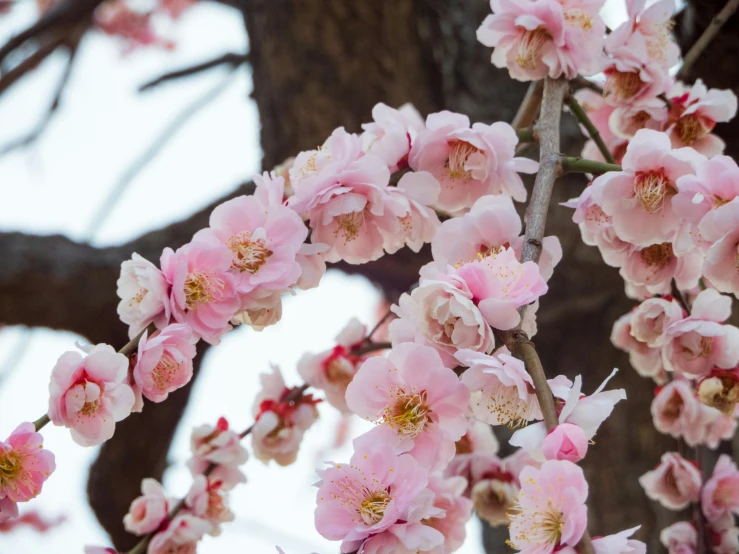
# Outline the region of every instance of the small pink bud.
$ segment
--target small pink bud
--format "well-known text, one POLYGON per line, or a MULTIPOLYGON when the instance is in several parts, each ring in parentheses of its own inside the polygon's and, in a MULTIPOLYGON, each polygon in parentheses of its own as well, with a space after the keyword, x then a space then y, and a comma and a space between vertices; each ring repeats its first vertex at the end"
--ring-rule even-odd
POLYGON ((573 462, 577 462, 583 459, 588 449, 588 440, 582 428, 574 424, 568 423, 563 423, 549 431, 543 443, 543 454, 547 460, 565 460, 573 462))

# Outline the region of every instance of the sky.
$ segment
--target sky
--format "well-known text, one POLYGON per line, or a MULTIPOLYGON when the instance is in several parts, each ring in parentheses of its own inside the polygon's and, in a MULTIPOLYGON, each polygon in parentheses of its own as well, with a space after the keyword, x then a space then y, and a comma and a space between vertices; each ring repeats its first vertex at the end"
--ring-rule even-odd
MULTIPOLYGON (((178 44, 174 52, 149 48, 124 54, 121 43, 95 32, 85 35, 59 110, 38 141, 28 148, 0 157, 0 229, 43 234, 60 233, 103 246, 117 244, 187 216, 259 171, 260 160, 258 112, 249 95, 252 80, 246 67, 231 73, 221 68, 140 94, 136 88, 157 75, 229 52, 244 52, 247 47, 241 16, 227 7, 207 2, 190 9, 176 25, 164 30, 178 44), (92 237, 89 225, 117 182, 183 110, 216 87, 222 88, 216 99, 191 117, 153 160, 131 182, 92 237)), ((280 366, 289 385, 300 383, 295 367, 300 355, 333 347, 333 338, 352 316, 371 326, 378 317, 379 292, 363 279, 329 272, 319 288, 286 300, 282 322, 260 333, 237 328, 209 352, 173 444, 164 483, 171 496, 183 496, 192 479, 184 464, 189 454, 190 429, 225 416, 237 430, 251 424, 251 403, 258 389, 258 376, 274 363, 280 366)), ((222 536, 205 539, 199 551, 204 554, 225 553, 273 554, 277 543, 289 554, 338 552, 338 545, 325 540, 313 528, 316 470, 325 460, 346 461, 352 452, 348 444, 335 449, 333 442, 341 418, 336 411, 322 404, 318 423, 308 432, 295 465, 284 468, 250 459, 244 469, 250 482, 231 491, 231 504, 237 520, 223 526, 222 536)), ((57 470, 44 486, 42 495, 27 505, 52 519, 65 514, 67 521, 43 535, 24 529, 0 536, 0 554, 33 554, 49 551, 80 554, 85 544, 107 545, 106 537, 87 504, 84 490, 88 469, 97 449, 76 446, 66 429, 48 425, 43 431, 46 446, 56 454, 57 470)), ((21 421, 34 420, 46 411, 48 377, 57 357, 83 339, 75 334, 38 329, 7 328, 0 330, 0 369, 16 347, 30 332, 30 347, 7 375, 0 375, 0 437, 6 437, 21 421)), ((0 147, 33 128, 43 115, 64 66, 65 57, 58 54, 3 95, 0 104, 0 147)), ((9 16, 0 17, 0 43, 35 19, 34 3, 23 0, 9 16)), ((481 554, 479 521, 471 520, 462 554, 481 554)), ((625 16, 621 2, 608 0, 613 22, 625 16)), ((367 429, 367 423, 354 419, 350 427, 355 435, 367 429)))

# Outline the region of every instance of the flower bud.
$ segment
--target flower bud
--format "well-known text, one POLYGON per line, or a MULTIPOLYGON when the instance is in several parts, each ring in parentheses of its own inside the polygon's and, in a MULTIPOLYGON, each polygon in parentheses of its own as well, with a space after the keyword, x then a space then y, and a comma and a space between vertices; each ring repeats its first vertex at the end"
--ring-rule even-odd
POLYGON ((582 428, 574 424, 568 423, 563 423, 549 431, 543 443, 543 454, 547 460, 565 460, 573 462, 577 462, 584 458, 588 447, 588 440, 582 428))

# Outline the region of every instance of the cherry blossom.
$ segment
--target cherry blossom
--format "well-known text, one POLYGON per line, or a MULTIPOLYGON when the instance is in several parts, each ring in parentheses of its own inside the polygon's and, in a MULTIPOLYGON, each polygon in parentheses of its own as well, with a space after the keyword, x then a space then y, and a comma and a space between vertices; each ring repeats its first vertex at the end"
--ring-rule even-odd
POLYGON ((168 301, 169 291, 169 286, 162 272, 153 264, 136 253, 132 253, 132 259, 124 261, 121 265, 121 273, 117 283, 117 293, 120 299, 117 310, 120 320, 129 325, 129 338, 132 338, 154 321, 160 329, 168 323, 170 316, 170 306, 168 301))
POLYGON ((127 383, 129 363, 128 357, 118 353, 109 345, 101 344, 86 348, 86 357, 72 350, 60 356, 52 371, 49 389, 49 418, 56 425, 70 428, 73 440, 83 446, 95 446, 111 438, 114 434, 115 423, 129 416, 135 403, 134 391, 127 383))
POLYGON ((379 426, 368 433, 377 440, 389 442, 397 454, 408 452, 422 464, 434 470, 443 469, 454 455, 456 442, 466 433, 469 392, 452 370, 445 367, 439 355, 434 349, 412 343, 403 343, 392 349, 387 358, 373 357, 364 362, 347 388, 346 399, 349 409, 361 417, 377 422, 379 426))
POLYGON ((191 450, 193 455, 187 464, 194 477, 201 474, 212 464, 216 466, 209 476, 210 480, 221 482, 222 486, 227 490, 240 483, 246 482, 246 479, 238 467, 246 462, 248 455, 246 449, 240 444, 240 435, 229 429, 229 424, 225 418, 220 418, 216 426, 204 425, 194 428, 191 437, 191 450))
POLYGON ((548 554, 563 546, 575 546, 583 535, 587 524, 587 509, 585 504, 588 494, 588 486, 581 469, 570 461, 545 461, 540 468, 526 467, 520 473, 521 492, 510 515, 510 546, 526 554, 548 554))
POLYGON ((491 0, 492 15, 488 15, 477 32, 477 38, 484 45, 495 48, 492 55, 492 63, 499 68, 507 67, 512 78, 523 81, 536 80, 546 77, 573 79, 578 73, 591 74, 598 70, 599 56, 603 46, 605 25, 598 13, 604 3, 598 0, 585 2, 581 1, 547 0, 521 2, 513 0, 491 0))
POLYGON ((389 255, 406 245, 415 252, 419 252, 423 244, 431 242, 440 224, 437 214, 430 206, 438 202, 440 186, 437 180, 428 172, 419 171, 407 173, 401 177, 396 187, 388 187, 387 191, 390 198, 387 205, 388 210, 397 217, 397 228, 385 233, 384 249, 389 255))
POLYGON ((0 441, 0 519, 4 521, 18 516, 16 502, 24 502, 36 497, 41 492, 43 484, 55 469, 55 461, 54 454, 43 448, 43 438, 41 434, 37 433, 33 424, 27 422, 19 425, 5 441, 0 441))
POLYGON ((411 104, 406 104, 397 109, 391 108, 383 103, 379 103, 372 109, 373 122, 361 125, 365 132, 361 135, 364 151, 376 155, 385 161, 391 173, 407 167, 409 154, 412 142, 425 126, 423 118, 411 104))
POLYGON ((628 353, 631 366, 642 376, 654 379, 659 385, 667 382, 667 375, 662 362, 661 349, 649 347, 646 343, 641 342, 636 339, 631 331, 633 316, 633 311, 620 317, 614 324, 611 336, 612 343, 618 348, 628 353))
POLYGON ((468 116, 447 111, 428 115, 425 129, 417 136, 409 155, 409 164, 413 170, 430 172, 442 186, 437 207, 452 214, 459 214, 472 206, 478 198, 491 194, 503 194, 519 201, 525 201, 526 192, 518 172, 533 173, 539 168, 537 163, 525 158, 514 157, 518 139, 512 127, 506 123, 498 122, 488 125, 477 123, 471 125, 468 116))
POLYGON ((146 478, 142 480, 141 488, 142 496, 136 498, 132 503, 127 514, 123 518, 124 527, 130 533, 137 535, 144 535, 156 531, 169 515, 169 501, 161 484, 154 479, 146 478))
POLYGON ((700 470, 691 462, 685 459, 677 453, 667 452, 662 456, 660 464, 653 470, 646 473, 639 478, 639 482, 649 498, 659 501, 664 507, 673 510, 680 510, 699 499, 702 483, 702 476, 700 470))

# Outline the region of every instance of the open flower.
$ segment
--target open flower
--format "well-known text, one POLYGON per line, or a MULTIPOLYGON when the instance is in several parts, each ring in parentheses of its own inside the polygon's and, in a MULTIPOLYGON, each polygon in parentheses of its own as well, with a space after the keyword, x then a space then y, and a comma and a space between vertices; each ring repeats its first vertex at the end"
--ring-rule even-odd
POLYGON ((128 378, 129 361, 127 357, 118 353, 110 345, 100 344, 87 348, 87 356, 72 351, 64 353, 53 368, 49 388, 49 416, 54 425, 62 425, 70 428, 73 440, 83 446, 95 446, 111 438, 114 434, 115 423, 129 416, 135 403, 134 391, 126 382, 128 378))
POLYGON ((581 469, 571 462, 550 460, 543 463, 539 469, 531 466, 525 467, 520 474, 521 490, 515 506, 510 514, 510 545, 525 554, 549 554, 559 547, 577 545, 587 526, 587 510, 585 503, 588 493, 588 486, 581 469))
POLYGON ((425 525, 429 526, 439 531, 444 537, 443 547, 438 547, 433 554, 442 554, 453 552, 461 547, 466 537, 465 525, 471 517, 473 505, 470 499, 462 496, 468 484, 463 477, 453 477, 445 478, 433 473, 429 478, 428 487, 435 495, 433 506, 438 509, 444 511, 443 516, 431 517, 424 521, 425 525))
POLYGON ((404 174, 396 186, 387 188, 389 199, 386 207, 397 219, 395 228, 384 233, 385 238, 384 249, 390 255, 406 245, 415 252, 419 252, 423 245, 432 241, 440 224, 439 219, 434 209, 430 207, 438 202, 440 187, 438 182, 429 172, 417 171, 404 174))
POLYGON ((209 476, 211 480, 221 482, 223 487, 227 489, 233 488, 236 484, 246 482, 246 479, 238 467, 246 462, 248 455, 247 451, 240 443, 241 438, 239 434, 229 429, 229 425, 225 418, 220 418, 215 427, 207 424, 194 428, 191 437, 191 450, 193 455, 187 463, 189 469, 194 477, 203 473, 210 464, 216 464, 216 468, 209 476))
POLYGON ((654 243, 645 247, 633 247, 627 251, 623 265, 619 273, 623 277, 627 284, 643 290, 644 294, 639 296, 650 296, 656 294, 668 294, 671 290, 671 281, 674 280, 679 290, 689 290, 697 287, 701 274, 701 269, 703 262, 703 254, 695 248, 688 252, 678 254, 672 242, 654 243))
POLYGON ((681 378, 677 378, 659 389, 651 406, 651 411, 655 427, 659 432, 670 435, 676 438, 682 437, 688 445, 693 446, 702 443, 705 437, 707 420, 706 407, 699 402, 689 381, 681 378))
POLYGON ((123 519, 124 526, 127 531, 136 535, 145 535, 158 529, 163 521, 167 518, 169 511, 169 501, 161 484, 152 478, 144 478, 141 487, 142 496, 138 497, 132 502, 128 512, 123 519))
POLYGON ((365 132, 361 135, 364 151, 380 157, 386 162, 391 173, 408 166, 408 156, 413 140, 424 127, 424 120, 412 104, 406 104, 397 109, 392 108, 382 103, 378 103, 373 107, 372 114, 374 122, 361 125, 365 132))
POLYGON ((197 475, 185 499, 185 504, 192 514, 210 523, 212 527, 208 532, 211 536, 218 536, 221 532, 221 523, 234 521, 234 516, 227 504, 227 492, 223 487, 221 482, 209 478, 204 475, 197 475))
POLYGON ((732 514, 739 515, 739 470, 735 462, 726 454, 722 454, 719 458, 712 475, 706 482, 701 493, 701 507, 708 521, 712 523, 716 522, 720 526, 731 525, 733 521, 732 514))
POLYGON ((653 298, 644 301, 632 312, 631 333, 638 342, 647 344, 651 348, 659 348, 668 342, 669 338, 664 331, 672 324, 683 319, 683 310, 679 303, 671 297, 653 298))
POLYGON ((428 115, 425 128, 415 140, 409 156, 409 164, 415 171, 428 171, 441 184, 441 191, 437 207, 453 214, 460 213, 469 208, 482 196, 493 194, 504 194, 518 201, 524 201, 527 194, 518 172, 534 174, 539 164, 525 158, 514 157, 518 139, 514 130, 508 123, 498 122, 491 125, 476 123, 471 126, 468 116, 447 111, 428 115))
POLYGON ((680 510, 699 499, 702 483, 702 476, 700 470, 691 462, 685 459, 677 453, 667 452, 662 456, 660 464, 653 470, 646 473, 640 477, 639 481, 648 497, 659 502, 666 508, 673 510, 680 510))
POLYGON ((716 210, 715 231, 717 239, 710 247, 707 252, 703 269, 705 276, 717 290, 739 296, 739 200, 734 200, 727 205, 727 210, 720 213, 716 210))
POLYGON ((652 378, 659 384, 666 382, 667 375, 662 362, 661 348, 651 348, 645 343, 638 341, 632 333, 633 311, 620 317, 614 324, 611 335, 611 342, 618 348, 628 353, 630 364, 641 376, 652 378))
POLYGON ((18 426, 5 441, 0 441, 0 520, 10 519, 19 515, 15 503, 26 501, 36 497, 41 491, 43 484, 55 469, 55 461, 53 453, 43 448, 43 438, 41 434, 37 433, 33 424, 26 422, 18 426))
POLYGON ((603 537, 593 537, 592 543, 595 554, 646 554, 646 544, 640 541, 629 538, 640 528, 638 526, 621 532, 616 534, 603 537))
POLYGON ((149 544, 147 552, 150 554, 168 554, 173 552, 177 554, 196 554, 197 542, 207 533, 211 530, 212 526, 209 522, 201 518, 196 517, 189 513, 180 513, 170 522, 166 528, 154 535, 149 544))
POLYGON ((129 338, 133 338, 150 323, 155 322, 159 328, 166 325, 170 317, 170 307, 168 302, 169 286, 162 272, 154 264, 133 252, 131 260, 124 261, 121 265, 121 273, 117 283, 117 293, 121 300, 118 305, 117 310, 120 320, 129 325, 129 338))
POLYGON ((392 348, 387 358, 373 357, 365 361, 348 387, 346 394, 347 406, 354 413, 380 425, 368 434, 377 437, 377 441, 388 440, 397 453, 408 452, 426 466, 438 470, 443 469, 454 455, 456 443, 467 431, 467 415, 470 394, 454 372, 444 366, 440 357, 434 349, 412 343, 404 343, 392 348))

